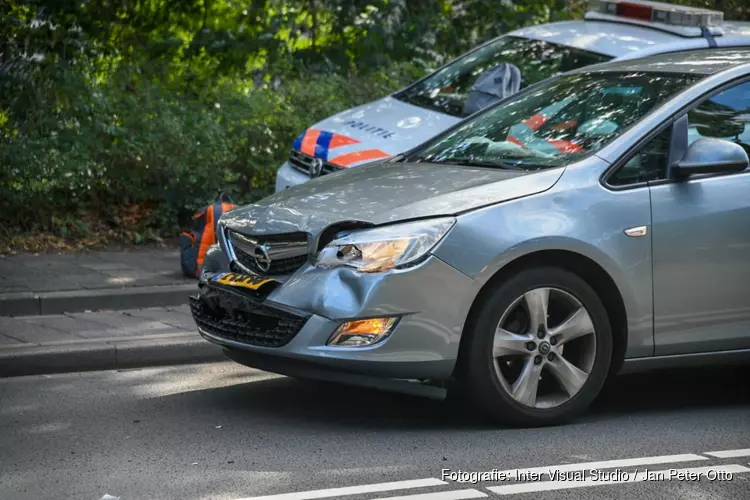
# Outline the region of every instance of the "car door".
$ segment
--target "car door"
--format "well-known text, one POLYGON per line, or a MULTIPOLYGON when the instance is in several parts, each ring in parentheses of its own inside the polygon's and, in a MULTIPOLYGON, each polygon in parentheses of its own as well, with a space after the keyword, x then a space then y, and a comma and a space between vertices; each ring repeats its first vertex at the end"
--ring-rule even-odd
MULTIPOLYGON (((750 347, 750 169, 734 174, 694 176, 682 181, 667 181, 650 186, 652 206, 652 242, 655 355, 664 355, 720 351, 750 347)), ((750 82, 742 82, 702 100, 687 113, 688 144, 701 137, 716 137, 739 143, 750 155, 750 82)))

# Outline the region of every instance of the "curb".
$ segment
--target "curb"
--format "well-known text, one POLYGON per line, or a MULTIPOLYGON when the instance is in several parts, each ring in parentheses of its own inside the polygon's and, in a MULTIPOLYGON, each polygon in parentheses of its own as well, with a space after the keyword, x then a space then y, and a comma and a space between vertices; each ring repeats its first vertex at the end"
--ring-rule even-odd
POLYGON ((81 290, 43 293, 39 294, 26 293, 18 294, 0 294, 0 316, 26 316, 60 314, 68 312, 79 312, 104 309, 111 310, 136 309, 146 307, 162 307, 183 305, 188 303, 188 296, 194 293, 197 289, 197 284, 180 284, 178 285, 150 286, 111 289, 81 290))
POLYGON ((11 377, 31 375, 147 367, 210 362, 225 360, 221 348, 204 340, 196 333, 189 333, 184 335, 164 337, 155 336, 138 339, 122 340, 104 339, 85 342, 71 342, 54 345, 41 345, 18 347, 11 347, 0 349, 0 377, 11 377))

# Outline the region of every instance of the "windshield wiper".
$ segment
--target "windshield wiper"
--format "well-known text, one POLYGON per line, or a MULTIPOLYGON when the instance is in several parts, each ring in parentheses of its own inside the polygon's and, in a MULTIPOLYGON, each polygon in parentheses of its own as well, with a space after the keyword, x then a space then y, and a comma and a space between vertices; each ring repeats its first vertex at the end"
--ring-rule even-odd
POLYGON ((470 166, 487 167, 521 171, 526 171, 527 169, 516 164, 498 161, 494 161, 468 158, 453 158, 445 160, 437 161, 432 161, 432 163, 441 164, 448 164, 466 166, 470 166))

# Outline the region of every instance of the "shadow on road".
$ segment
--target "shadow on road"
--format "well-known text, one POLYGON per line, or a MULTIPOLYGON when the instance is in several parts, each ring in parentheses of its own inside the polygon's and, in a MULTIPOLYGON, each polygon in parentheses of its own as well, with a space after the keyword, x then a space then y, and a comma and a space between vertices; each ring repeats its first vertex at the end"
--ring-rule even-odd
MULTIPOLYGON (((438 401, 418 397, 329 383, 306 381, 280 377, 194 392, 195 405, 204 404, 206 397, 223 411, 240 414, 240 418, 273 418, 289 424, 296 420, 323 428, 331 426, 366 428, 397 428, 406 430, 464 429, 497 427, 478 416, 476 411, 454 402, 438 401)), ((750 406, 750 388, 746 382, 750 371, 746 367, 736 368, 679 370, 622 376, 610 381, 584 418, 587 423, 647 413, 691 412, 698 410, 750 406)))
POLYGON ((750 367, 740 366, 733 367, 667 370, 616 377, 609 381, 592 407, 592 414, 630 414, 642 412, 687 411, 708 407, 720 407, 750 405, 750 387, 747 383, 750 367))
POLYGON ((434 429, 438 427, 455 426, 463 420, 465 424, 471 424, 460 417, 458 409, 440 401, 370 389, 330 383, 301 380, 285 377, 271 379, 199 391, 192 394, 210 395, 211 403, 228 412, 238 412, 249 418, 274 419, 289 424, 291 420, 300 420, 309 425, 317 424, 324 427, 333 426, 368 428, 397 427, 405 429, 434 429))

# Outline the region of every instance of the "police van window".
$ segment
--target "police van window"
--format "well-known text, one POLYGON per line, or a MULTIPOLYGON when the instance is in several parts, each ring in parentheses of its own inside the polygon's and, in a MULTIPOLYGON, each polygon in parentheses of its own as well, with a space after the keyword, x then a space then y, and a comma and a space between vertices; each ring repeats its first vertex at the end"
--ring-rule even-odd
POLYGON ((743 147, 750 156, 750 82, 745 82, 730 88, 706 100, 688 113, 688 140, 690 144, 699 138, 706 137, 720 138, 734 142, 743 147))
POLYGON ((472 85, 485 72, 502 63, 511 63, 521 70, 521 88, 538 82, 556 74, 581 67, 608 61, 612 57, 544 41, 510 36, 504 36, 485 46, 456 60, 444 68, 432 74, 425 79, 397 94, 396 98, 415 105, 459 117, 463 116, 464 105, 472 85))

